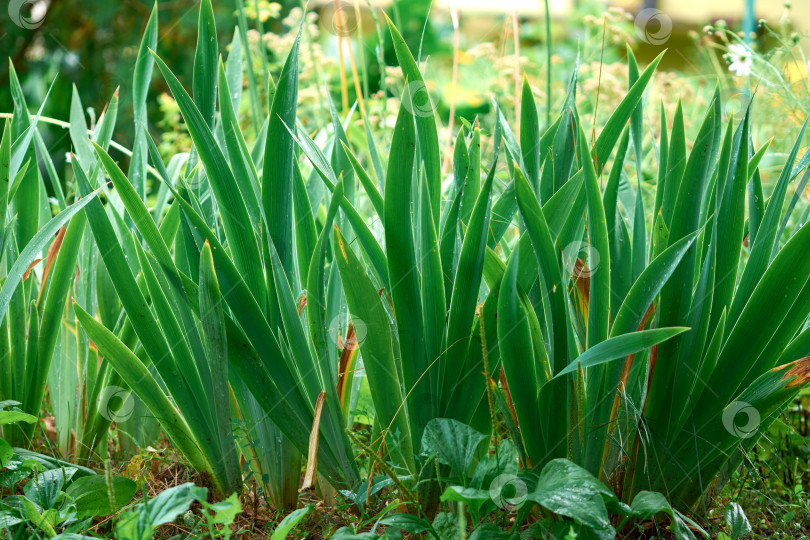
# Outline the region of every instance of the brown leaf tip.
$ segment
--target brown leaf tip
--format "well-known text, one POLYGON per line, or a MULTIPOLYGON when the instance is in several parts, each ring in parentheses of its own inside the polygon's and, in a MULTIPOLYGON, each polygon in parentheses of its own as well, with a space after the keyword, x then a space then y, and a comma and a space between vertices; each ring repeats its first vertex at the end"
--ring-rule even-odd
POLYGON ((340 249, 344 260, 348 260, 344 244, 343 239, 337 226, 338 225, 334 225, 334 228, 336 233, 339 246, 340 249))
POLYGON ((298 301, 298 312, 299 316, 302 314, 303 310, 307 305, 307 296, 306 292, 303 292, 300 297, 298 301))
POLYGON ((795 377, 786 386, 786 388, 796 387, 800 387, 810 382, 810 356, 808 356, 787 364, 774 368, 774 370, 781 370, 788 366, 792 366, 785 373, 782 379, 785 380, 791 377, 795 377))

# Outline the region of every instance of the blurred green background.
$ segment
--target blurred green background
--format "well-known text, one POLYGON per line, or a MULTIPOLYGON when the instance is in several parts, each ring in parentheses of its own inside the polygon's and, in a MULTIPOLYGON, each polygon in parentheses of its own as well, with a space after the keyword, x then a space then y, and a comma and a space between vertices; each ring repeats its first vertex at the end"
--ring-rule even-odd
MULTIPOLYGON (((790 129, 808 113, 808 67, 802 59, 806 45, 804 29, 810 25, 810 2, 785 3, 771 0, 722 0, 711 2, 692 0, 550 0, 552 49, 547 49, 544 0, 435 0, 321 0, 310 2, 302 62, 302 101, 310 100, 311 110, 323 109, 326 89, 338 105, 356 101, 347 49, 350 41, 366 97, 393 98, 398 96, 395 62, 382 14, 383 10, 396 22, 414 51, 420 50, 430 88, 439 106, 440 117, 449 125, 450 112, 466 121, 491 112, 491 96, 498 95, 503 108, 514 116, 515 83, 519 72, 527 72, 539 103, 545 103, 546 77, 551 70, 553 104, 562 97, 576 61, 580 63, 580 97, 593 103, 597 90, 608 95, 625 83, 625 43, 630 44, 643 64, 668 48, 649 100, 667 95, 668 104, 679 98, 696 107, 703 107, 703 96, 718 84, 739 107, 758 81, 773 105, 784 105, 790 129), (763 69, 746 77, 735 77, 723 56, 735 37, 755 51, 763 69), (335 10, 337 5, 351 40, 342 39, 344 73, 349 72, 347 85, 342 87, 335 10), (458 80, 450 80, 454 58, 458 61, 458 80), (456 34, 459 40, 457 56, 453 54, 456 34), (767 18, 769 29, 758 23, 767 18)), ((146 0, 103 1, 93 0, 10 0, 2 20, 1 46, 19 73, 30 109, 38 106, 52 81, 53 87, 43 115, 62 120, 68 119, 72 88, 75 84, 91 124, 120 85, 119 126, 132 126, 131 79, 140 36, 153 4, 146 0)), ((214 4, 220 43, 230 43, 241 10, 258 65, 252 66, 263 91, 263 74, 276 75, 301 20, 301 0, 228 0, 214 4)), ((198 4, 190 0, 171 0, 159 2, 159 53, 188 88, 191 84, 198 4)), ((183 125, 160 77, 154 76, 148 101, 150 130, 162 133, 161 145, 185 145, 183 125)), ((66 130, 44 125, 42 131, 60 173, 70 149, 66 130)), ((0 112, 11 111, 7 68, 0 71, 0 112)), ((135 134, 119 129, 114 139, 128 148, 135 134)))

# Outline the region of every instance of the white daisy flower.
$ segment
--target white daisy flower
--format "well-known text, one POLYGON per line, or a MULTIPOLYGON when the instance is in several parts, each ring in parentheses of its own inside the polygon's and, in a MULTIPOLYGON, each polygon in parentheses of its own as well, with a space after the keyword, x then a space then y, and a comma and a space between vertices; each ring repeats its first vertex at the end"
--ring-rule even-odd
POLYGON ((745 46, 741 44, 733 44, 729 46, 729 52, 724 55, 728 63, 729 61, 729 71, 738 76, 746 76, 751 74, 752 66, 753 63, 751 51, 745 46))

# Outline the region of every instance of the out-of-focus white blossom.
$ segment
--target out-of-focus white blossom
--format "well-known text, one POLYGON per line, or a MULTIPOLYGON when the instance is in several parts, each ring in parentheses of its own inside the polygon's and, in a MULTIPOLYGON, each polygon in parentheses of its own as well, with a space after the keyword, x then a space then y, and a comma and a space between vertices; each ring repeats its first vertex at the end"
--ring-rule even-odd
POLYGON ((729 52, 724 55, 729 64, 729 71, 738 76, 747 76, 751 74, 752 66, 753 63, 751 51, 745 46, 741 44, 733 44, 729 46, 729 52))

